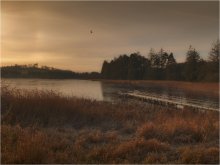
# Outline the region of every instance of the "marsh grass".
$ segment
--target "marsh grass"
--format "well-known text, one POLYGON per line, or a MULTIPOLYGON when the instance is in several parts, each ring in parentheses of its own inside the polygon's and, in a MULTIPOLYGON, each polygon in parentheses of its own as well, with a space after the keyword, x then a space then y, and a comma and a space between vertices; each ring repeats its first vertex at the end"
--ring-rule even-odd
POLYGON ((75 97, 64 97, 60 94, 52 91, 41 91, 37 90, 29 91, 8 88, 2 86, 1 95, 2 102, 1 109, 1 117, 2 121, 1 130, 1 157, 2 163, 154 163, 219 163, 219 112, 211 111, 204 111, 184 109, 180 110, 148 104, 144 105, 137 102, 123 103, 114 104, 107 102, 100 102, 92 100, 73 98, 75 97))

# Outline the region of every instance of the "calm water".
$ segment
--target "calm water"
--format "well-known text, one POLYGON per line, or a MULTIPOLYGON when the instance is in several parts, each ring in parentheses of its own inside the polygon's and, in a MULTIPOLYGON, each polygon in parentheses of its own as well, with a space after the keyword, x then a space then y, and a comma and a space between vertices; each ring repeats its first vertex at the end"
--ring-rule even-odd
POLYGON ((119 94, 121 92, 126 92, 139 91, 148 94, 161 96, 167 98, 176 98, 181 101, 188 102, 192 102, 195 104, 202 105, 207 107, 218 108, 218 104, 219 100, 218 97, 214 96, 209 93, 198 93, 187 91, 180 90, 172 88, 163 87, 150 84, 146 85, 134 85, 124 84, 106 83, 98 81, 82 80, 61 80, 39 79, 2 79, 1 83, 9 86, 24 89, 29 89, 52 90, 60 92, 64 95, 69 96, 73 96, 93 99, 101 101, 116 101, 120 99, 119 94))

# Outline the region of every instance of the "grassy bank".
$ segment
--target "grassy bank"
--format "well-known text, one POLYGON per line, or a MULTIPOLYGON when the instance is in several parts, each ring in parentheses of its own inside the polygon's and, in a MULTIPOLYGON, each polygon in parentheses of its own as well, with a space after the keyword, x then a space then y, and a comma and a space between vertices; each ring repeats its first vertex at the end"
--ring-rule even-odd
POLYGON ((23 91, 15 89, 2 88, 1 95, 2 102, 1 109, 1 118, 2 122, 1 129, 1 157, 2 163, 219 163, 219 112, 191 110, 187 109, 179 110, 149 104, 129 103, 119 103, 115 104, 90 100, 64 97, 52 91, 23 91))

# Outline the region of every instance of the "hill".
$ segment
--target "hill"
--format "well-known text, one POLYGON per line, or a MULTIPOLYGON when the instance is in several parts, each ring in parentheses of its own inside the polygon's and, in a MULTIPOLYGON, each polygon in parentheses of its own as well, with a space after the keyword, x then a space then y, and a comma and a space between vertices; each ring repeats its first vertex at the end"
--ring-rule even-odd
POLYGON ((31 65, 21 65, 7 66, 1 67, 1 77, 4 78, 36 78, 55 79, 96 79, 100 78, 100 74, 97 72, 85 72, 81 73, 75 72, 68 70, 63 70, 51 67, 45 66, 43 66, 39 67, 38 64, 35 64, 31 65))

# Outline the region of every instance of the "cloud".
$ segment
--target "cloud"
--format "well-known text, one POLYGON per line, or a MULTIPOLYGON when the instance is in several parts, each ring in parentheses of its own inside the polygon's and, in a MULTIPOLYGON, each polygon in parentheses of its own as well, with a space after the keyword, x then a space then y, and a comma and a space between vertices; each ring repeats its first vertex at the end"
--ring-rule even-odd
POLYGON ((146 57, 150 48, 160 49, 161 47, 168 51, 172 51, 177 60, 181 62, 185 60, 185 54, 190 44, 200 51, 202 57, 206 57, 213 41, 217 39, 219 35, 219 27, 218 2, 119 2, 19 2, 4 2, 2 4, 2 64, 25 63, 37 62, 41 64, 80 71, 100 71, 103 60, 108 60, 120 54, 129 53, 139 51, 146 57), (90 34, 90 30, 93 30, 94 34, 90 34))

